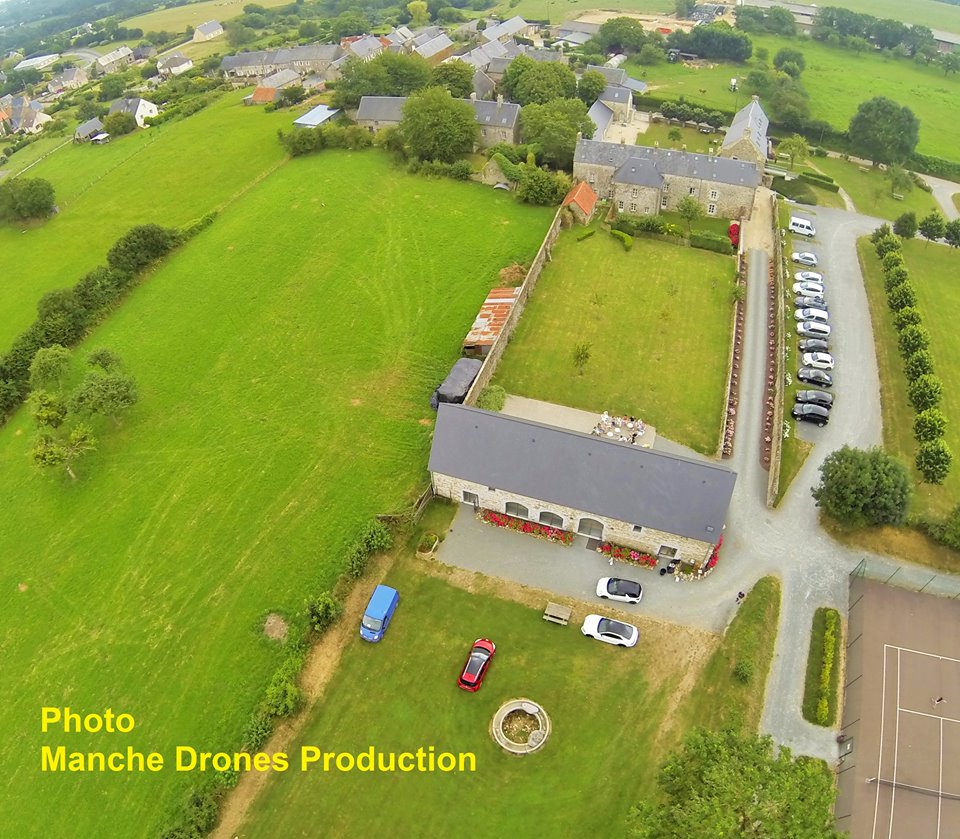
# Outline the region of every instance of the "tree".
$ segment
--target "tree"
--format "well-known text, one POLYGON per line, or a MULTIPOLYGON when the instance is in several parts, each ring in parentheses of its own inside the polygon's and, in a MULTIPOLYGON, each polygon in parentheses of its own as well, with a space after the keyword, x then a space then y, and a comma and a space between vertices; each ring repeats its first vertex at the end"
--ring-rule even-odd
POLYGON ((936 439, 920 444, 915 461, 916 467, 921 473, 925 482, 933 484, 942 484, 949 472, 952 462, 952 451, 945 441, 941 439, 936 439))
POLYGON ((876 162, 887 163, 902 162, 915 150, 919 136, 919 122, 911 110, 885 97, 879 96, 861 104, 849 125, 848 134, 853 151, 876 162))
POLYGON ((558 205, 569 190, 569 180, 559 174, 554 174, 529 163, 523 166, 517 194, 520 199, 528 203, 547 206, 558 205))
POLYGON ((895 312, 908 307, 915 307, 917 303, 917 296, 913 286, 909 281, 900 284, 890 291, 888 295, 888 304, 891 310, 895 312))
POLYGON ((411 25, 415 28, 419 28, 427 26, 430 20, 430 15, 428 9, 428 4, 423 0, 412 0, 412 2, 407 3, 406 7, 411 16, 411 25))
POLYGON ((907 326, 900 333, 898 339, 899 350, 902 357, 907 358, 919 351, 928 349, 930 339, 929 332, 921 325, 907 326))
POLYGON ((279 104, 282 106, 291 106, 302 102, 306 97, 306 92, 302 85, 293 85, 280 90, 279 104))
POLYGON ((893 320, 895 328, 898 332, 911 325, 919 325, 922 321, 919 310, 914 307, 908 306, 900 309, 894 313, 893 320))
POLYGON ((893 227, 894 233, 904 239, 911 239, 916 235, 918 228, 918 222, 915 212, 912 211, 901 214, 896 220, 893 227))
POLYGON ((633 54, 638 53, 647 41, 647 35, 641 23, 636 19, 625 17, 616 17, 602 24, 593 39, 599 46, 602 52, 607 53, 611 52, 633 54))
MULTIPOLYGON (((895 267, 885 270, 885 274, 884 283, 885 291, 889 294, 893 289, 909 280, 909 273, 902 262, 895 267)), ((899 252, 896 252, 887 256, 900 256, 899 252)))
POLYGON ((120 373, 111 373, 91 372, 86 376, 72 396, 70 402, 70 410, 77 414, 90 416, 101 415, 110 417, 116 425, 120 424, 119 415, 138 402, 138 389, 134 378, 120 373))
POLYGON ((696 0, 675 0, 675 14, 677 18, 684 19, 688 19, 694 10, 696 4, 696 0))
POLYGON ((39 390, 34 393, 33 403, 34 411, 34 419, 37 425, 41 427, 46 426, 55 429, 59 428, 67 417, 68 407, 64 399, 60 395, 43 390, 39 390))
POLYGON ((803 162, 809 157, 809 146, 805 138, 798 134, 795 134, 780 142, 777 148, 778 153, 789 155, 791 169, 794 168, 795 161, 803 162))
POLYGON ((916 414, 914 422, 914 437, 919 442, 928 442, 943 437, 946 429, 947 421, 945 415, 937 408, 929 408, 916 414))
POLYGON ((905 466, 898 460, 877 448, 865 450, 845 446, 829 455, 820 466, 820 483, 811 490, 818 506, 838 521, 853 525, 901 524, 905 521, 910 494, 910 478, 905 466))
POLYGON ((120 97, 126 89, 126 82, 123 76, 119 75, 108 75, 101 80, 98 97, 101 102, 111 101, 120 97))
POLYGON ((459 59, 439 64, 433 69, 429 85, 447 89, 453 98, 464 99, 468 98, 473 91, 473 85, 474 67, 459 59))
POLYGON ((107 253, 108 264, 113 269, 135 274, 166 255, 179 241, 178 231, 153 224, 135 226, 118 239, 107 253))
POLYGON ((903 167, 898 164, 892 164, 887 169, 885 176, 890 184, 891 194, 896 195, 902 195, 912 190, 914 185, 913 181, 909 174, 903 167))
POLYGON ((80 121, 86 121, 95 118, 100 118, 106 115, 108 109, 106 106, 93 101, 89 101, 85 100, 79 104, 77 111, 77 116, 80 121))
POLYGON ((98 368, 106 372, 111 372, 122 368, 122 361, 117 354, 106 348, 98 348, 90 353, 87 358, 88 365, 98 368))
POLYGON ((945 76, 953 73, 960 72, 960 53, 951 52, 943 55, 939 60, 945 76))
POLYGON ((786 64, 793 64, 802 72, 806 67, 805 56, 800 50, 792 48, 786 47, 779 50, 775 55, 773 61, 773 66, 777 69, 783 71, 786 64))
POLYGON ((471 151, 479 135, 479 128, 476 123, 474 111, 469 103, 453 99, 447 90, 437 87, 431 87, 411 95, 403 107, 403 116, 399 126, 410 155, 421 160, 435 160, 451 163, 462 154, 471 151))
POLYGON ((771 33, 789 37, 796 35, 797 31, 796 17, 786 8, 777 6, 773 6, 766 10, 765 20, 766 28, 771 33))
POLYGON ((35 442, 31 455, 35 464, 44 468, 63 466, 73 480, 77 478, 72 466, 82 455, 96 448, 96 441, 89 426, 82 424, 78 424, 65 436, 58 437, 48 433, 40 434, 35 442))
POLYGON ((120 136, 131 133, 138 127, 134 116, 128 113, 122 112, 116 112, 107 116, 103 121, 103 128, 105 132, 113 136, 120 136))
POLYGON ((513 99, 522 106, 533 103, 542 104, 558 98, 575 98, 577 94, 577 81, 572 69, 565 64, 558 62, 535 62, 533 66, 523 71, 515 86, 513 99))
POLYGON ((646 801, 638 805, 631 815, 628 834, 632 839, 690 839, 694 837, 764 837, 768 839, 797 839, 802 836, 823 839, 839 839, 840 834, 834 829, 833 805, 835 797, 832 774, 819 760, 802 756, 794 758, 787 747, 776 748, 771 736, 739 732, 732 729, 717 731, 696 728, 687 735, 681 748, 668 757, 658 776, 661 804, 653 804, 646 801))
POLYGON ((543 105, 531 104, 522 108, 520 117, 521 127, 521 138, 525 143, 538 145, 544 162, 556 168, 569 169, 572 165, 578 133, 590 138, 594 129, 593 123, 587 115, 587 108, 583 101, 576 99, 555 99, 543 105))
POLYGON ((651 43, 647 43, 641 49, 637 57, 637 61, 640 65, 647 66, 652 66, 660 63, 665 59, 665 54, 661 48, 651 43))
POLYGON ((919 412, 938 406, 942 397, 943 383, 936 375, 929 373, 918 377, 908 385, 908 396, 913 407, 919 412))
POLYGON ((938 210, 935 210, 920 220, 918 227, 920 233, 927 241, 941 239, 945 235, 946 219, 938 210))
POLYGON ((591 356, 589 343, 579 343, 575 345, 573 353, 573 362, 579 373, 582 377, 586 365, 590 359, 591 356))
POLYGON ((902 243, 892 232, 874 242, 875 250, 878 256, 882 259, 892 252, 902 252, 902 243))
POLYGON ((32 390, 59 390, 62 386, 64 377, 69 367, 71 355, 67 348, 57 343, 51 346, 40 348, 33 357, 29 369, 29 382, 32 390))
POLYGON ((26 220, 47 218, 52 214, 55 206, 55 195, 53 185, 43 178, 6 178, 0 184, 0 221, 17 222, 26 220))
POLYGON ((321 29, 318 23, 314 21, 307 20, 300 23, 298 30, 298 36, 302 39, 315 39, 320 35, 321 29))
POLYGON ((341 71, 341 76, 334 91, 333 104, 340 108, 352 108, 357 106, 364 95, 407 96, 430 85, 432 76, 431 67, 421 56, 384 52, 367 63, 354 58, 346 62, 341 71))
POLYGON ((581 77, 577 85, 577 95, 589 108, 599 97, 607 85, 606 80, 600 72, 591 70, 584 73, 581 77))
POLYGON ((256 30, 235 20, 229 21, 224 25, 227 41, 230 46, 236 48, 254 41, 257 37, 256 30))
POLYGON ((369 29, 370 23, 367 17, 359 11, 344 11, 330 21, 333 35, 337 40, 350 36, 363 34, 369 29))
POLYGON ((945 224, 944 231, 944 239, 951 247, 960 248, 960 219, 953 219, 945 224))
POLYGON ((691 235, 693 223, 703 217, 704 213, 703 207, 693 196, 687 195, 678 202, 677 211, 686 224, 688 237, 691 235))
MULTIPOLYGON (((909 382, 913 382, 921 376, 928 374, 932 374, 934 369, 932 353, 925 349, 916 352, 908 356, 904 363, 904 368, 906 376, 909 382)), ((899 314, 903 314, 906 310, 901 310, 899 314)))
POLYGON ((504 73, 503 77, 500 83, 506 97, 512 101, 516 101, 515 96, 517 85, 525 73, 536 65, 535 61, 527 55, 519 55, 511 61, 504 73))

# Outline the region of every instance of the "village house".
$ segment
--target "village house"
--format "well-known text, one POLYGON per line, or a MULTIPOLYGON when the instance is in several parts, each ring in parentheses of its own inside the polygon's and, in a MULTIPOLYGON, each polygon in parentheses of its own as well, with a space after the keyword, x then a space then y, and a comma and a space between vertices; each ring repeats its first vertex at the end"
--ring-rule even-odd
POLYGON ((158 109, 155 104, 141 98, 121 98, 113 102, 109 110, 109 114, 120 113, 127 113, 134 117, 138 126, 142 128, 146 127, 145 119, 158 115, 158 109))
POLYGON ((156 63, 158 74, 162 77, 166 78, 180 75, 192 69, 194 65, 192 60, 179 51, 162 57, 156 63))
POLYGON ((674 150, 636 146, 582 139, 577 142, 574 159, 574 178, 588 183, 601 198, 611 201, 619 211, 635 215, 658 214, 661 210, 675 211, 681 199, 689 195, 700 203, 707 215, 725 218, 750 218, 756 189, 761 183, 761 171, 751 162, 674 150))
POLYGON ((505 42, 516 37, 530 37, 536 30, 536 26, 529 23, 519 16, 515 16, 507 20, 486 28, 479 33, 482 40, 486 42, 496 41, 505 42))
POLYGON ((68 68, 61 73, 53 77, 48 83, 47 87, 49 92, 54 95, 60 94, 67 90, 74 90, 79 88, 86 84, 89 80, 88 74, 84 69, 78 68, 68 68))
POLYGON ((38 101, 32 100, 25 94, 14 97, 10 97, 8 101, 0 102, 0 106, 7 112, 7 122, 12 133, 27 134, 35 134, 40 132, 46 124, 51 122, 54 118, 43 112, 43 104, 38 101))
POLYGON ((661 560, 704 564, 721 538, 737 474, 718 464, 699 461, 468 406, 440 403, 428 467, 434 493, 440 497, 576 533, 587 538, 611 542, 642 551, 661 560))
POLYGON ((144 43, 133 48, 133 60, 136 62, 146 61, 155 56, 157 52, 156 47, 150 44, 144 43))
POLYGON ((95 75, 103 75, 118 71, 130 65, 133 61, 133 51, 128 47, 124 45, 100 57, 93 63, 92 68, 95 75))
POLYGON ((584 225, 588 225, 591 221, 598 202, 598 196, 588 183, 581 181, 570 189, 561 204, 562 207, 569 207, 577 221, 584 225))
POLYGON ((769 121, 760 104, 758 96, 754 95, 749 103, 738 111, 726 133, 718 155, 724 157, 752 162, 762 171, 768 157, 768 147, 767 130, 769 121))
POLYGON ((195 28, 192 38, 192 42, 205 42, 220 36, 224 33, 224 28, 218 21, 212 20, 201 24, 195 28))
POLYGON ((80 143, 88 141, 93 137, 101 133, 103 129, 103 124, 101 120, 95 117, 80 124, 76 129, 74 135, 74 142, 80 143))
POLYGON ((305 46, 264 51, 242 52, 222 59, 220 69, 225 76, 239 79, 260 78, 284 69, 290 69, 302 75, 313 74, 321 75, 328 80, 332 77, 330 70, 332 63, 346 55, 343 48, 336 44, 314 44, 305 46))

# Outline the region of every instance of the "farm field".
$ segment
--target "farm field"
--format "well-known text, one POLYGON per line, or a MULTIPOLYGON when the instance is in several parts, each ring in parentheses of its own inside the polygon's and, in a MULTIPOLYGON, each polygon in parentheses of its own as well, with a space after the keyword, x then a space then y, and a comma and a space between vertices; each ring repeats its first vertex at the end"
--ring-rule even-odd
MULTIPOLYGON (((20 226, 0 226, 0 253, 19 270, 0 289, 0 354, 32 322, 39 298, 49 290, 73 285, 85 273, 102 262, 114 241, 133 225, 151 222, 171 226, 183 225, 230 201, 257 179, 282 162, 286 154, 276 139, 277 128, 288 129, 294 116, 288 112, 265 113, 241 105, 242 92, 227 94, 204 110, 188 118, 131 134, 105 146, 67 144, 30 170, 29 176, 47 178, 54 186, 60 212, 55 217, 22 233, 20 226), (217 141, 216 137, 229 137, 229 141, 217 141)), ((20 152, 10 159, 16 165, 20 152)))
POLYGON ((889 18, 912 24, 924 25, 934 29, 941 29, 957 33, 960 32, 960 8, 940 0, 910 0, 909 4, 896 0, 831 0, 830 5, 851 10, 858 13, 869 14, 880 19, 889 18))
POLYGON ((509 393, 555 402, 599 413, 603 410, 642 417, 664 435, 704 453, 715 452, 724 402, 725 377, 731 339, 732 293, 735 263, 732 258, 648 238, 635 238, 632 250, 625 253, 620 242, 598 228, 594 237, 577 242, 581 227, 562 233, 494 378, 509 393), (590 343, 590 358, 581 376, 572 362, 575 345, 590 343))
POLYGON ((944 515, 960 502, 960 387, 960 336, 956 329, 956 320, 960 311, 960 291, 955 280, 960 270, 960 252, 944 246, 915 240, 904 242, 903 254, 918 298, 918 306, 931 336, 930 350, 934 358, 935 372, 944 382, 941 408, 948 419, 945 440, 954 452, 954 465, 942 487, 919 483, 919 474, 913 466, 917 447, 912 432, 914 413, 907 398, 906 379, 897 347, 897 338, 885 297, 880 264, 868 239, 861 239, 858 248, 871 310, 880 376, 885 448, 900 457, 909 468, 917 483, 912 508, 914 512, 944 515))
MULTIPOLYGON (((188 26, 196 26, 210 20, 217 20, 223 24, 230 19, 243 14, 243 6, 247 4, 241 0, 206 0, 202 2, 156 10, 121 22, 125 28, 141 28, 144 32, 153 31, 162 31, 181 32, 188 26)), ((264 0, 258 4, 266 8, 284 5, 284 0, 264 0)), ((226 45, 225 34, 217 38, 226 45)))
POLYGON ((914 211, 919 219, 940 207, 933 195, 915 187, 903 194, 903 200, 894 198, 888 181, 880 170, 861 166, 856 163, 836 158, 824 158, 818 157, 809 159, 808 165, 821 171, 832 178, 846 191, 859 212, 894 221, 901 213, 914 211))
POLYGON ((100 447, 78 464, 79 480, 37 472, 28 461, 32 422, 24 410, 0 431, 0 552, 5 559, 0 645, 5 675, 0 727, 21 733, 3 743, 3 800, 18 802, 5 816, 5 833, 27 837, 39 823, 50 836, 154 836, 195 774, 39 774, 39 747, 65 740, 68 748, 85 751, 156 750, 171 760, 175 744, 232 751, 278 660, 278 650, 260 631, 266 614, 296 615, 308 594, 329 587, 342 570, 344 549, 373 514, 401 509, 423 486, 432 422, 427 396, 458 355, 460 342, 502 266, 532 259, 552 216, 549 210, 517 204, 513 197, 471 184, 414 178, 392 167, 381 153, 328 152, 291 161, 255 186, 133 293, 82 348, 106 346, 120 354, 139 383, 141 399, 117 430, 99 428, 100 447), (39 707, 61 704, 88 711, 109 708, 134 714, 134 734, 40 735, 39 707), (351 200, 342 201, 342 184, 351 183, 351 200))
POLYGON ((653 791, 658 766, 674 738, 657 734, 670 727, 682 673, 702 667, 702 648, 716 643, 713 637, 681 627, 642 622, 639 646, 620 650, 583 637, 578 627, 589 606, 577 607, 567 628, 547 624, 541 619, 542 603, 523 605, 493 596, 495 581, 473 579, 470 592, 418 571, 418 563, 400 560, 386 579, 402 597, 391 629, 376 647, 353 638, 331 683, 291 752, 297 755, 302 744, 339 752, 416 750, 418 746, 475 754, 477 771, 465 774, 290 772, 273 775, 238 834, 246 839, 302 835, 320 824, 329 836, 453 836, 469 823, 471 836, 621 836, 630 806, 653 791), (490 721, 502 701, 525 696, 542 705, 551 718, 552 732, 542 752, 522 759, 502 753, 488 735, 490 721), (486 636, 497 644, 497 653, 483 686, 475 695, 459 690, 455 682, 472 640, 486 636))
MULTIPOLYGON (((783 47, 799 48, 805 55, 807 66, 800 80, 809 93, 812 115, 839 129, 846 129, 859 104, 879 93, 911 108, 921 122, 918 152, 953 159, 958 157, 954 140, 955 128, 960 120, 960 79, 955 76, 945 77, 941 69, 933 67, 921 67, 910 62, 871 54, 858 55, 852 52, 827 46, 808 38, 786 38, 751 34, 755 52, 758 47, 768 47, 771 58, 783 47), (856 85, 849 85, 850 78, 858 79, 856 85)), ((730 78, 736 77, 743 80, 758 63, 755 58, 743 64, 722 63, 699 69, 680 64, 660 64, 648 69, 632 61, 624 65, 630 74, 638 79, 645 70, 652 93, 657 95, 684 96, 688 101, 707 106, 732 110, 748 101, 743 90, 739 94, 729 91, 730 78)))
MULTIPOLYGON (((517 3, 511 2, 502 2, 494 9, 504 20, 514 15, 519 15, 529 20, 548 20, 554 24, 569 20, 574 20, 591 11, 597 10, 598 5, 587 0, 521 0, 517 3)), ((672 0, 617 0, 615 6, 618 11, 646 14, 656 14, 673 15, 675 7, 672 0)), ((612 6, 603 10, 610 11, 612 6)))

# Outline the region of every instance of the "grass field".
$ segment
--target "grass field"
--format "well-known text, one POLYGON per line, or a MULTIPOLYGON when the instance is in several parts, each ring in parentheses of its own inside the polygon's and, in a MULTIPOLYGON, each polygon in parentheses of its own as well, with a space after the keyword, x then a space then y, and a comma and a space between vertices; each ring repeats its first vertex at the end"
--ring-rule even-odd
POLYGON ((855 163, 837 158, 818 158, 809 161, 812 166, 833 178, 848 194, 859 212, 881 218, 893 220, 903 213, 913 211, 921 218, 940 206, 933 195, 915 187, 903 194, 903 200, 894 198, 888 181, 880 170, 868 167, 862 167, 855 163))
POLYGON ((833 661, 828 698, 829 715, 824 725, 831 727, 837 718, 838 690, 841 661, 840 657, 842 636, 842 624, 839 613, 835 610, 820 606, 816 611, 813 618, 806 672, 802 711, 804 718, 809 722, 820 725, 817 719, 817 709, 820 692, 820 676, 822 669, 824 654, 824 642, 827 614, 832 612, 837 617, 837 629, 833 649, 833 661))
MULTIPOLYGON (((950 159, 958 159, 954 138, 955 127, 960 121, 960 79, 955 75, 947 77, 936 67, 921 67, 910 62, 871 54, 858 55, 850 51, 829 47, 809 39, 793 39, 751 35, 755 52, 758 47, 768 47, 771 57, 782 47, 799 48, 805 55, 807 67, 800 79, 810 95, 811 114, 839 129, 846 129, 859 104, 879 93, 911 108, 920 121, 920 138, 917 151, 950 159)), ((721 63, 705 68, 695 68, 680 64, 660 64, 648 69, 632 61, 624 65, 631 75, 640 78, 645 69, 652 92, 658 95, 684 96, 688 101, 731 111, 748 101, 746 93, 729 91, 731 77, 743 79, 758 65, 755 58, 743 64, 721 63)))
MULTIPOLYGON (((188 25, 195 27, 210 20, 216 20, 224 24, 230 19, 243 14, 244 0, 206 0, 201 2, 161 9, 123 21, 122 25, 127 28, 141 28, 144 32, 153 31, 164 31, 179 32, 185 30, 188 25)), ((285 5, 284 0, 263 0, 257 4, 268 8, 285 5)), ((220 36, 219 40, 225 42, 225 36, 220 36)))
POLYGON ((942 487, 919 483, 919 474, 913 466, 916 449, 912 431, 914 412, 907 398, 906 381, 897 347, 896 333, 885 297, 880 264, 868 239, 860 239, 858 246, 871 311, 880 377, 884 443, 887 450, 897 455, 907 464, 918 483, 913 503, 913 511, 944 515, 960 501, 960 350, 960 336, 956 329, 956 320, 960 312, 960 292, 956 280, 960 267, 960 253, 953 249, 916 240, 905 242, 903 252, 918 298, 918 305, 931 336, 931 347, 936 373, 944 382, 941 408, 949 419, 945 439, 954 452, 955 463, 942 487))
POLYGON ((437 751, 470 752, 476 755, 476 772, 457 775, 426 774, 288 773, 273 775, 239 835, 245 838, 309 834, 319 824, 328 836, 453 836, 469 825, 470 836, 620 836, 630 806, 653 791, 657 766, 664 756, 655 736, 675 705, 678 685, 686 669, 682 658, 665 656, 650 638, 628 651, 583 638, 574 619, 566 629, 544 623, 539 610, 475 591, 468 592, 418 572, 415 563, 400 560, 386 580, 400 591, 401 601, 391 629, 377 647, 354 639, 344 653, 339 669, 296 745, 318 745, 327 751, 401 751, 434 745, 437 751), (526 696, 541 704, 551 717, 552 734, 540 753, 522 758, 503 754, 487 734, 491 718, 504 700, 526 696), (481 690, 472 695, 457 689, 456 678, 473 638, 490 637, 497 645, 497 655, 481 690))
POLYGON ((196 775, 40 775, 39 750, 42 743, 89 751, 137 748, 171 755, 175 745, 232 750, 277 661, 277 650, 259 631, 266 613, 295 614, 308 593, 329 586, 341 571, 345 547, 371 515, 400 509, 423 485, 432 418, 427 396, 459 353, 460 343, 501 266, 532 259, 551 218, 550 210, 517 204, 513 197, 471 184, 415 178, 393 168, 381 153, 328 152, 291 161, 256 186, 134 292, 85 345, 118 351, 139 381, 141 399, 119 430, 104 431, 99 449, 78 465, 79 480, 35 471, 29 462, 30 421, 23 411, 0 431, 0 553, 5 559, 0 650, 4 665, 0 726, 4 730, 2 799, 18 803, 5 815, 5 834, 28 837, 41 823, 47 836, 157 836, 159 824, 196 775), (38 709, 62 703, 76 709, 127 711, 138 721, 133 735, 41 736, 38 709))
POLYGON ((636 238, 631 252, 624 252, 620 243, 599 228, 593 237, 578 243, 581 228, 562 233, 497 372, 496 381, 510 393, 551 401, 591 411, 607 410, 640 416, 665 436, 708 454, 716 450, 724 399, 724 391, 732 325, 732 288, 735 264, 732 258, 647 238, 636 238), (583 375, 578 375, 572 361, 574 346, 589 342, 591 355, 583 375))
MULTIPOLYGON (((782 441, 782 448, 779 483, 774 506, 778 506, 789 489, 792 482, 799 472, 813 448, 813 444, 797 437, 795 432, 797 423, 790 418, 792 428, 790 436, 782 441)), ((785 415, 788 415, 794 404, 794 393, 797 388, 793 386, 792 390, 788 390, 784 397, 785 415)))
POLYGON ((758 732, 763 707, 766 683, 773 656, 779 622, 781 586, 775 577, 765 577, 759 580, 740 605, 720 644, 707 663, 695 687, 676 710, 678 728, 683 732, 696 725, 711 729, 732 728, 745 732, 758 732), (745 683, 736 677, 734 671, 740 661, 747 663, 751 674, 745 683))
MULTIPOLYGON (((588 0, 521 0, 517 3, 511 2, 501 2, 494 10, 504 20, 518 14, 529 20, 548 20, 554 24, 569 20, 574 20, 585 13, 598 8, 597 4, 588 0)), ((649 14, 673 14, 675 6, 672 0, 617 0, 615 7, 619 11, 649 14)), ((613 9, 612 5, 605 10, 613 9)))
POLYGON ((830 5, 873 16, 881 19, 889 18, 913 24, 920 24, 935 29, 942 29, 953 32, 960 32, 960 7, 937 0, 910 0, 909 4, 896 0, 831 0, 830 5))
MULTIPOLYGON (((188 118, 123 137, 105 146, 67 144, 30 170, 29 176, 47 178, 55 187, 59 215, 22 233, 18 226, 0 225, 0 253, 18 269, 0 288, 0 354, 33 320, 37 301, 46 291, 74 284, 86 272, 103 261, 111 244, 132 225, 153 222, 166 225, 182 225, 225 203, 282 162, 285 153, 275 138, 278 128, 288 129, 294 116, 284 112, 267 113, 241 105, 242 92, 227 94, 208 108, 188 118)), ((10 159, 17 166, 19 155, 31 151, 27 149, 10 159)))
POLYGON ((661 123, 659 124, 650 124, 646 132, 638 135, 637 140, 637 145, 650 146, 658 145, 663 148, 680 149, 685 145, 688 151, 703 154, 711 153, 711 149, 716 150, 723 140, 723 133, 718 133, 707 135, 700 133, 697 129, 674 127, 661 123), (680 140, 672 140, 669 135, 673 131, 680 131, 680 140))

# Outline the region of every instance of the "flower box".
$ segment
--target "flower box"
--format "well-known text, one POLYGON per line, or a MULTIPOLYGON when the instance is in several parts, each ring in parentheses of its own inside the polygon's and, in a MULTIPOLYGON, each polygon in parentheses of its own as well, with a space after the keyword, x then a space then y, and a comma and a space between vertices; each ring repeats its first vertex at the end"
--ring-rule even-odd
POLYGON ((482 508, 478 513, 478 517, 481 521, 498 527, 511 529, 532 535, 538 538, 565 545, 570 545, 574 540, 575 534, 561 529, 517 518, 482 508))
POLYGON ((657 558, 635 549, 608 542, 603 542, 597 549, 598 552, 615 560, 632 563, 641 567, 652 569, 657 567, 658 563, 657 558))

